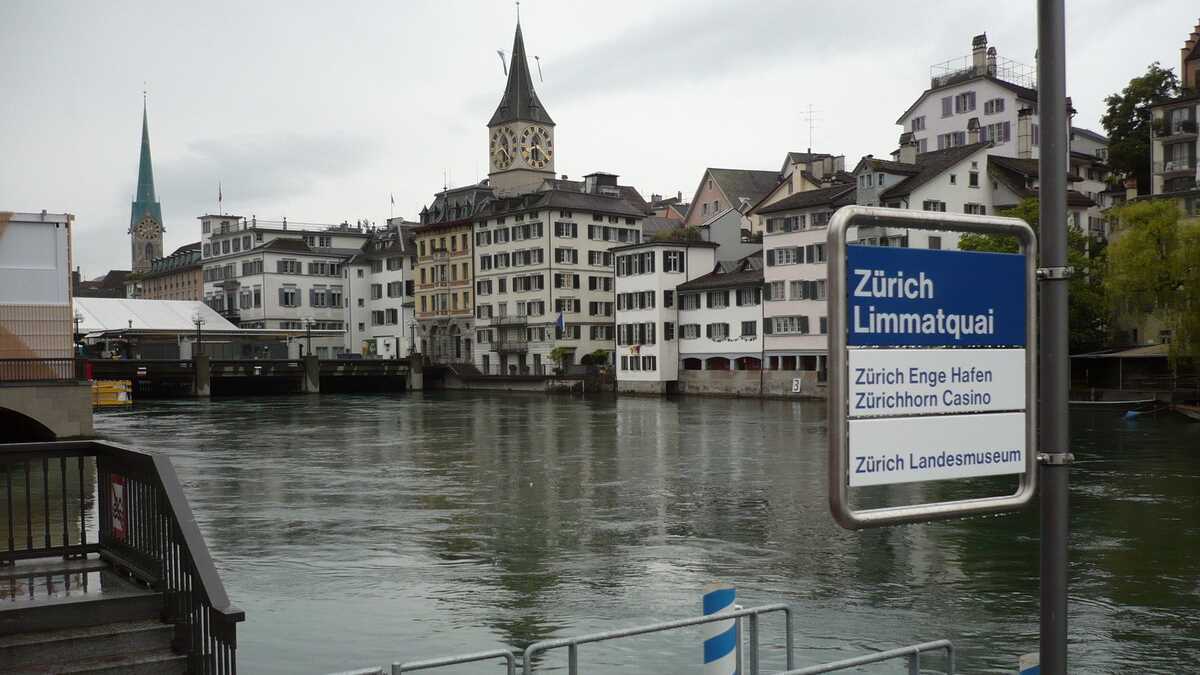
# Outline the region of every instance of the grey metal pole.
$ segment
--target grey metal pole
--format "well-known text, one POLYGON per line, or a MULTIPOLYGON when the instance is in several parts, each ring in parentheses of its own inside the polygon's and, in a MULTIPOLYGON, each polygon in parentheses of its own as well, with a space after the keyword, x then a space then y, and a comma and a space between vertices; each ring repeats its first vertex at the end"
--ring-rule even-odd
POLYGON ((1067 159, 1069 151, 1065 85, 1065 21, 1064 0, 1038 0, 1038 75, 1040 138, 1040 297, 1041 359, 1039 368, 1041 429, 1039 434, 1041 539, 1040 544, 1040 672, 1046 675, 1067 675, 1068 502, 1069 452, 1068 388, 1069 384, 1067 232, 1067 159))

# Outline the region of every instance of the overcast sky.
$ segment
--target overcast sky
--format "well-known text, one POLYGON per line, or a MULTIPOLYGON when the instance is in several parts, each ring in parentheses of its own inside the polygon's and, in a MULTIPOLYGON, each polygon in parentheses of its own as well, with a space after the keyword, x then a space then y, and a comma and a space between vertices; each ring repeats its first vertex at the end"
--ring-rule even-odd
MULTIPOLYGON (((383 221, 390 215, 389 195, 395 194, 395 215, 414 217, 448 175, 452 185, 469 184, 487 176, 486 124, 505 86, 497 49, 511 50, 515 15, 512 2, 77 2, 2 0, 0 15, 0 210, 69 212, 76 214, 75 258, 87 278, 130 265, 127 229, 138 164, 143 82, 147 83, 156 186, 165 219, 167 251, 200 237, 197 216, 217 210, 217 183, 223 184, 225 212, 304 222, 383 221)), ((557 172, 575 177, 598 170, 616 173, 643 193, 691 194, 707 166, 776 170, 786 152, 808 146, 807 105, 820 111, 812 148, 846 155, 848 168, 864 154, 884 155, 894 149, 900 130, 893 122, 928 85, 929 65, 969 54, 971 36, 985 31, 1000 55, 1033 65, 1036 2, 822 2, 729 0, 684 2, 524 0, 520 11, 528 55, 540 57, 544 81, 536 84, 541 100, 556 122, 557 172)), ((1098 130, 1104 99, 1155 60, 1178 69, 1179 49, 1200 14, 1194 0, 1073 0, 1067 3, 1068 91, 1079 113, 1074 123, 1098 130)))

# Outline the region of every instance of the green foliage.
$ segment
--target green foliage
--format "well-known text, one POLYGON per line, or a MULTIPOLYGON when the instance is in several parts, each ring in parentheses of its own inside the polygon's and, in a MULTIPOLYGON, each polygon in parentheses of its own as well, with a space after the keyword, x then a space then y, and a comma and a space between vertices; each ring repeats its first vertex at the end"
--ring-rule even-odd
POLYGON ((697 227, 686 227, 681 225, 673 228, 658 231, 651 239, 655 241, 702 241, 702 235, 697 227))
POLYGON ((565 362, 570 359, 573 354, 574 350, 570 348, 560 346, 552 349, 548 354, 549 358, 561 367, 566 365, 565 362))
POLYGON ((1140 192, 1149 192, 1152 121, 1150 105, 1179 95, 1179 81, 1171 68, 1162 68, 1158 62, 1154 62, 1147 69, 1146 73, 1132 79, 1122 91, 1106 97, 1106 112, 1100 120, 1110 139, 1108 147, 1109 162, 1115 173, 1137 177, 1140 192))
MULTIPOLYGON (((1108 333, 1109 305, 1105 292, 1106 253, 1103 246, 1075 227, 1067 227, 1068 263, 1075 271, 1069 283, 1069 304, 1070 352, 1075 353, 1093 351, 1104 346, 1108 333)), ((961 237, 958 247, 963 250, 1008 253, 1019 252, 1019 243, 1015 237, 1007 236, 966 234, 961 237)), ((1030 224, 1035 233, 1039 232, 1039 202, 1037 198, 1030 198, 999 215, 1019 218, 1030 224)))
POLYGON ((1200 222, 1182 219, 1178 206, 1173 200, 1148 200, 1131 203, 1115 211, 1119 221, 1111 248, 1106 287, 1114 304, 1127 314, 1155 316, 1172 331, 1171 357, 1200 355, 1200 277, 1200 222))

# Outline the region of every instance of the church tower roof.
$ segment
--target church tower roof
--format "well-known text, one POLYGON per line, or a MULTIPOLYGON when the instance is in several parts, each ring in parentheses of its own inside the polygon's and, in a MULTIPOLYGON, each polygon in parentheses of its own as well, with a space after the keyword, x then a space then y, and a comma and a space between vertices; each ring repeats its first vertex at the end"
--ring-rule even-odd
POLYGON ((143 115, 143 122, 137 188, 135 199, 132 205, 131 224, 138 222, 146 215, 151 215, 157 222, 161 223, 161 210, 156 198, 153 175, 148 124, 148 115, 144 100, 143 115))
POLYGON ((533 87, 526 56, 520 24, 517 24, 506 86, 502 99, 488 125, 489 127, 517 120, 535 122, 550 125, 555 124, 538 99, 533 87))

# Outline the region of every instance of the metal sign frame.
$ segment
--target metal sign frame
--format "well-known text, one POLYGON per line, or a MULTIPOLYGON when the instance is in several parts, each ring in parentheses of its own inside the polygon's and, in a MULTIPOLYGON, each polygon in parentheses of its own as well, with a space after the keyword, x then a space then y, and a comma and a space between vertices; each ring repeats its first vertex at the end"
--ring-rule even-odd
POLYGON ((830 506, 834 519, 845 529, 858 529, 1019 510, 1027 506, 1036 494, 1038 463, 1037 440, 1037 321, 1036 269, 1037 241, 1032 228, 1022 220, 1015 218, 845 205, 834 214, 829 225, 827 240, 828 257, 829 381, 829 405, 828 482, 830 506), (857 510, 852 509, 848 500, 848 383, 848 302, 846 296, 846 260, 848 231, 852 228, 887 227, 914 230, 1015 236, 1025 257, 1026 335, 1026 444, 1025 471, 1021 476, 1016 491, 1008 495, 857 510))

